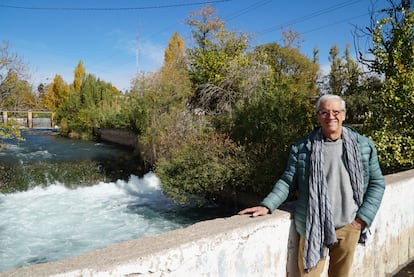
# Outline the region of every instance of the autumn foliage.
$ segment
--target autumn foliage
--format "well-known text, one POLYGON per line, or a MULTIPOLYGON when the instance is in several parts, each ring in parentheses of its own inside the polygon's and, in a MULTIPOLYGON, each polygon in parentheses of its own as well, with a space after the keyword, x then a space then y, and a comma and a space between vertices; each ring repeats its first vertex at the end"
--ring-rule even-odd
POLYGON ((191 31, 193 42, 192 47, 186 48, 182 37, 177 32, 172 35, 165 50, 163 67, 154 72, 139 73, 132 81, 130 90, 121 93, 112 85, 87 72, 80 60, 75 69, 73 83, 67 84, 58 73, 50 83, 40 85, 36 94, 30 92, 31 88, 24 79, 23 67, 17 56, 10 54, 6 45, 0 48, 3 61, 12 61, 8 64, 1 63, 0 93, 1 107, 40 108, 54 111, 62 134, 78 138, 93 139, 93 128, 122 128, 135 132, 142 146, 139 150, 148 167, 161 178, 163 191, 173 199, 185 204, 202 199, 214 201, 218 199, 236 201, 239 193, 253 194, 261 196, 268 192, 284 168, 290 145, 316 126, 314 104, 319 94, 330 93, 341 95, 347 102, 347 122, 375 141, 384 174, 414 167, 414 117, 414 56, 413 9, 403 1, 399 5, 393 1, 383 17, 372 21, 368 34, 373 40, 367 57, 360 56, 358 63, 351 58, 348 44, 342 56, 338 45, 332 46, 329 55, 331 65, 329 74, 322 75, 318 62, 318 49, 311 58, 301 54, 301 36, 292 30, 282 30, 283 41, 281 45, 275 42, 251 47, 250 37, 244 33, 228 30, 213 8, 206 7, 190 15, 186 22, 191 31))

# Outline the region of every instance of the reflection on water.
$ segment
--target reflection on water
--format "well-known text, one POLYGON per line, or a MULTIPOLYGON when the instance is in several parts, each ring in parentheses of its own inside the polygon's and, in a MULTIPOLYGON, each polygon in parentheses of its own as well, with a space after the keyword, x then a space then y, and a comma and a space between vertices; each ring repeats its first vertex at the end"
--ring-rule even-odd
POLYGON ((34 186, 39 185, 44 186, 58 182, 70 187, 81 185, 94 184, 99 181, 115 181, 119 179, 126 180, 131 174, 141 176, 144 172, 142 160, 129 149, 113 145, 88 141, 72 140, 56 135, 56 133, 43 131, 30 131, 22 134, 26 141, 19 143, 14 143, 10 141, 0 150, 0 192, 6 193, 17 191, 22 191, 34 186))
MULTIPOLYGON (((111 145, 79 140, 73 140, 57 135, 57 133, 49 131, 28 131, 21 134, 26 141, 16 144, 12 141, 4 141, 7 143, 5 149, 2 149, 0 156, 0 161, 9 163, 37 161, 38 159, 50 161, 73 161, 89 159, 107 158, 111 156, 116 155, 122 152, 121 148, 111 145), (8 156, 12 154, 15 156, 8 156)), ((129 153, 125 149, 124 154, 129 153)))

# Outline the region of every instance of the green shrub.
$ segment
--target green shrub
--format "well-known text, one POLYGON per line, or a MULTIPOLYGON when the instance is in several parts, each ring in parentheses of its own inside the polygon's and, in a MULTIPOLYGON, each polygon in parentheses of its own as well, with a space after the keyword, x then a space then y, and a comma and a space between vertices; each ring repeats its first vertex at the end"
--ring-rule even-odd
POLYGON ((208 199, 212 199, 220 194, 222 195, 235 193, 238 188, 246 182, 246 178, 249 174, 248 161, 243 147, 239 146, 226 136, 215 133, 202 133, 190 135, 182 146, 171 151, 171 156, 168 160, 164 159, 160 160, 156 165, 155 171, 157 175, 161 180, 163 192, 175 201, 182 204, 188 204, 196 196, 208 199))
POLYGON ((385 130, 373 131, 371 138, 375 142, 378 153, 379 161, 384 174, 389 174, 408 169, 414 168, 414 136, 410 135, 402 134, 385 130))
POLYGON ((287 161, 289 150, 292 144, 296 142, 314 128, 315 120, 315 116, 314 103, 307 95, 299 93, 291 93, 274 89, 273 91, 263 94, 258 98, 245 104, 234 113, 232 118, 233 126, 229 132, 234 140, 245 146, 247 152, 250 158, 252 173, 250 180, 249 185, 244 188, 247 192, 252 192, 263 196, 269 192, 285 168, 287 161))

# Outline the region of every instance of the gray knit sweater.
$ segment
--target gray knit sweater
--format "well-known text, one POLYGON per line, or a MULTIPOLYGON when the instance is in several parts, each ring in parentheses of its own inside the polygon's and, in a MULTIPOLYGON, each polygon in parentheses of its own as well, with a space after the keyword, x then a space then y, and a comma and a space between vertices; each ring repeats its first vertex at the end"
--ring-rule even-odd
POLYGON ((342 138, 335 141, 324 141, 324 171, 326 176, 328 187, 328 196, 332 210, 333 217, 336 228, 342 227, 352 222, 355 218, 358 206, 353 196, 353 194, 350 177, 345 165, 344 154, 343 156, 342 138))

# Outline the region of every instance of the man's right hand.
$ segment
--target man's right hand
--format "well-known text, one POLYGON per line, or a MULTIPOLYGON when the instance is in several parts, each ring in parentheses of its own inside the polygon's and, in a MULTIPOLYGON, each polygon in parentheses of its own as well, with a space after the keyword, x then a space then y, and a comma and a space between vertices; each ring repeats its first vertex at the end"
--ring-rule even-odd
POLYGON ((252 217, 261 216, 265 215, 269 213, 269 209, 267 207, 261 206, 257 206, 253 207, 247 208, 238 212, 238 215, 251 214, 252 217))

